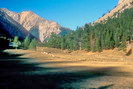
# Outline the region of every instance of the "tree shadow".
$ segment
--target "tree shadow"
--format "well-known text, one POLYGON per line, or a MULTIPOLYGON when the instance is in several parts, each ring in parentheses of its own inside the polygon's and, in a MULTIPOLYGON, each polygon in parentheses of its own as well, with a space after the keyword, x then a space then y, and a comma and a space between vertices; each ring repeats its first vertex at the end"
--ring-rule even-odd
POLYGON ((97 89, 105 89, 109 88, 113 86, 113 84, 109 84, 111 85, 102 86, 97 89))
POLYGON ((0 60, 5 59, 19 59, 17 58, 22 59, 19 57, 25 55, 23 54, 12 54, 2 51, 0 53, 0 60))
MULTIPOLYGON (((104 76, 114 76, 121 75, 128 76, 127 73, 122 72, 118 71, 115 70, 117 69, 113 67, 103 68, 91 68, 91 70, 81 70, 73 72, 65 72, 66 71, 65 70, 69 70, 69 69, 73 68, 77 69, 82 67, 73 66, 75 67, 65 67, 61 68, 55 67, 57 68, 47 67, 41 67, 37 66, 40 64, 32 63, 27 63, 22 60, 21 56, 25 54, 19 54, 1 53, 0 58, 0 89, 65 89, 63 88, 68 89, 66 88, 61 86, 67 83, 68 84, 70 84, 74 82, 79 82, 85 79, 94 78, 104 76), (61 69, 63 70, 65 71, 64 72, 49 72, 45 73, 46 71, 55 70, 57 69, 61 69), (16 59, 14 60, 8 60, 10 59, 16 59)), ((103 86, 98 88, 99 89, 105 89, 111 86, 103 86)), ((22 58, 27 60, 31 60, 33 59, 27 58, 22 58)))
POLYGON ((89 88, 92 89, 107 89, 113 86, 113 84, 109 84, 111 85, 101 86, 97 88, 89 88))

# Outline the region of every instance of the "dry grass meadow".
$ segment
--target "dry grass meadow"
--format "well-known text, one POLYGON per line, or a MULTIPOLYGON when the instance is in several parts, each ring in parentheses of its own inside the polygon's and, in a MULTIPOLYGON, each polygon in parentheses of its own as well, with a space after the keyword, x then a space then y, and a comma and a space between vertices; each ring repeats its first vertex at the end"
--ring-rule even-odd
MULTIPOLYGON (((38 48, 38 50, 37 51, 23 50, 6 50, 6 52, 20 54, 25 54, 20 57, 23 58, 32 58, 32 60, 23 60, 23 62, 31 63, 32 64, 36 64, 37 67, 46 68, 48 69, 44 71, 38 71, 32 72, 33 74, 38 75, 42 74, 44 75, 48 73, 58 74, 63 73, 67 74, 62 76, 60 81, 65 81, 65 83, 61 84, 60 85, 61 88, 70 89, 133 89, 133 85, 132 87, 133 81, 133 55, 127 56, 124 55, 126 54, 122 51, 118 51, 117 49, 113 50, 106 50, 100 53, 96 53, 83 51, 74 51, 62 50, 51 48, 38 48)), ((53 81, 55 80, 50 80, 53 81)))

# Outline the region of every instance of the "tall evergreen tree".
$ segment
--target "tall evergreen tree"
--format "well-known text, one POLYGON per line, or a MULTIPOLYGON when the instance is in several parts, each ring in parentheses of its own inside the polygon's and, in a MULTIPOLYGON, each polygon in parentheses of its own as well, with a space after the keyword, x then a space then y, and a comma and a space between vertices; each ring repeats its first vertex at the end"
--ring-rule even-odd
POLYGON ((13 41, 14 43, 18 43, 19 39, 18 36, 15 36, 13 41))
POLYGON ((16 48, 20 47, 21 46, 21 42, 19 41, 19 37, 17 36, 15 36, 13 40, 14 46, 16 48))
POLYGON ((30 38, 28 36, 24 39, 23 46, 24 44, 24 49, 28 49, 30 44, 30 38))
POLYGON ((30 42, 29 49, 32 50, 36 50, 37 44, 37 40, 36 39, 32 39, 31 44, 30 42))

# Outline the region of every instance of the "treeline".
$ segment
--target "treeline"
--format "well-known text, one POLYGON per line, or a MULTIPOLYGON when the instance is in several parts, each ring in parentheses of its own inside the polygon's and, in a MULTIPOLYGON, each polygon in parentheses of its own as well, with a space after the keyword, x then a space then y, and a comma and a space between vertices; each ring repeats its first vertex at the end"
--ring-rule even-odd
POLYGON ((35 39, 31 39, 27 36, 26 38, 25 36, 25 39, 20 41, 18 36, 15 36, 13 40, 12 38, 10 41, 10 44, 8 44, 14 48, 18 48, 27 50, 28 49, 32 50, 36 50, 37 45, 38 41, 35 39))
POLYGON ((48 47, 58 48, 62 49, 77 50, 82 49, 80 50, 97 51, 101 51, 105 49, 111 49, 115 48, 124 49, 126 48, 127 42, 131 42, 133 39, 133 8, 129 8, 131 9, 126 9, 124 12, 120 13, 114 13, 116 14, 112 17, 114 18, 109 18, 106 20, 99 23, 91 24, 87 24, 83 27, 79 28, 77 28, 77 30, 72 32, 69 34, 65 36, 61 36, 53 34, 52 34, 50 39, 46 42, 45 43, 44 45, 48 47))

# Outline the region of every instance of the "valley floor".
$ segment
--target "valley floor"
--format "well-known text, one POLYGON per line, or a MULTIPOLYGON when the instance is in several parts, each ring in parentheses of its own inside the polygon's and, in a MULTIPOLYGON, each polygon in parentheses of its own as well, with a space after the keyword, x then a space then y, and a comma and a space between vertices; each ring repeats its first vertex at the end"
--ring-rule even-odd
POLYGON ((132 55, 128 57, 123 55, 125 54, 124 53, 119 51, 118 53, 116 50, 111 50, 105 51, 101 53, 94 53, 82 51, 78 51, 72 52, 66 50, 64 51, 56 49, 48 48, 40 48, 40 49, 36 51, 22 50, 7 50, 3 53, 0 54, 0 88, 3 89, 133 89, 133 63, 132 59, 133 57, 132 55))

